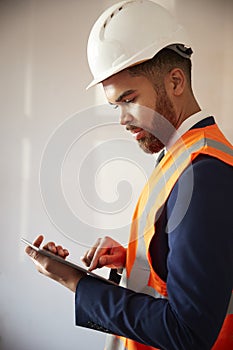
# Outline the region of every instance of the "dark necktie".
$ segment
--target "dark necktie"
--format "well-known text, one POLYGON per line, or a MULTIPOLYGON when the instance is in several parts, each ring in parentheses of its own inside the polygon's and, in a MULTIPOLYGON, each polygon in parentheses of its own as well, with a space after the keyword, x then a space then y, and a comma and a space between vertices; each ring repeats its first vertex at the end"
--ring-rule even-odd
POLYGON ((160 153, 156 161, 155 167, 158 165, 164 156, 165 154, 165 149, 163 149, 160 153))

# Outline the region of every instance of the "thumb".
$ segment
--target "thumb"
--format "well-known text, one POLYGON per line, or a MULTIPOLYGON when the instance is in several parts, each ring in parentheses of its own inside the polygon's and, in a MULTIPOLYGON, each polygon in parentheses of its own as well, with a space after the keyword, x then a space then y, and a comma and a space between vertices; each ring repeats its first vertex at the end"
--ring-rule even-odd
POLYGON ((119 265, 119 262, 116 255, 104 255, 99 258, 99 266, 100 264, 102 268, 104 266, 111 267, 112 265, 117 266, 117 262, 119 265))
MULTIPOLYGON (((28 245, 25 249, 25 251, 31 258, 35 260, 37 259, 39 255, 38 252, 29 246, 28 245)), ((43 241, 44 237, 41 235, 36 238, 36 239, 33 243, 35 246, 39 248, 40 246, 43 241)))

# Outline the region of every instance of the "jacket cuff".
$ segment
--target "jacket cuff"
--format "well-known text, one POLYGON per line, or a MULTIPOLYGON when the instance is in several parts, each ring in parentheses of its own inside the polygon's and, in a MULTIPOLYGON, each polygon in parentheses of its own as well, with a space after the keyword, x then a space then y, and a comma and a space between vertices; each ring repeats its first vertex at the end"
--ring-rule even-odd
POLYGON ((96 297, 96 291, 106 287, 109 284, 99 280, 87 275, 81 279, 77 285, 75 296, 75 322, 76 326, 79 326, 87 328, 92 329, 106 333, 113 333, 101 324, 101 321, 98 316, 99 312, 98 313, 98 308, 99 302, 96 297))

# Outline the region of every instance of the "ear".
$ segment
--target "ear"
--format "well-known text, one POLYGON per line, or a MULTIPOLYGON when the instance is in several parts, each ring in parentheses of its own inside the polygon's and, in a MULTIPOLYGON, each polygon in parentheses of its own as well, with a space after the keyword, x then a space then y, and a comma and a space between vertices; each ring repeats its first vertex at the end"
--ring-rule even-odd
POLYGON ((174 96, 178 96, 182 95, 183 92, 186 84, 186 78, 184 73, 182 69, 176 68, 174 68, 168 73, 167 78, 167 88, 169 89, 169 93, 174 96))

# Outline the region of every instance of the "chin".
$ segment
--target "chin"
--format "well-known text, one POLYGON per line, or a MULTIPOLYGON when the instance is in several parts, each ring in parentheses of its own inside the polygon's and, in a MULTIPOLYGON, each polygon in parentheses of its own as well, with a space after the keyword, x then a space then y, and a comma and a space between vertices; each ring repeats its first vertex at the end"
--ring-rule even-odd
POLYGON ((139 145, 140 147, 145 153, 150 154, 154 154, 159 152, 164 148, 164 144, 160 141, 157 139, 149 140, 145 139, 141 139, 139 142, 139 145))

